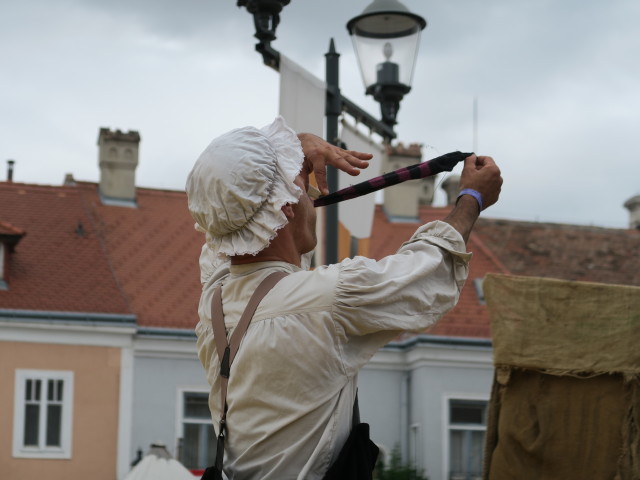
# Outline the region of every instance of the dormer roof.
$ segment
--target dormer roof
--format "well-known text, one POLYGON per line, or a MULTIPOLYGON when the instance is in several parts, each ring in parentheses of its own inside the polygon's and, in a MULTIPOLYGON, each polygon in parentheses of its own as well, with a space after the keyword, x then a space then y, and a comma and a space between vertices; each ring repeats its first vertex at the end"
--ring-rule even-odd
POLYGON ((0 220, 0 242, 6 245, 12 250, 15 246, 26 233, 23 229, 16 227, 8 222, 0 220))

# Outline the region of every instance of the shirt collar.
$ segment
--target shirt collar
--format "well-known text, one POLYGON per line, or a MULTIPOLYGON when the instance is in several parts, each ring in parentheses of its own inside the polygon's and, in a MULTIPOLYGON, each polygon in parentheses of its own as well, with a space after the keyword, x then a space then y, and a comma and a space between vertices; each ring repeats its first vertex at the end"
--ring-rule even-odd
POLYGON ((230 265, 230 273, 234 276, 245 276, 264 269, 271 269, 275 268, 279 270, 283 270, 291 272, 297 272, 303 270, 300 268, 287 262, 279 261, 266 261, 262 262, 258 262, 236 265, 230 265))

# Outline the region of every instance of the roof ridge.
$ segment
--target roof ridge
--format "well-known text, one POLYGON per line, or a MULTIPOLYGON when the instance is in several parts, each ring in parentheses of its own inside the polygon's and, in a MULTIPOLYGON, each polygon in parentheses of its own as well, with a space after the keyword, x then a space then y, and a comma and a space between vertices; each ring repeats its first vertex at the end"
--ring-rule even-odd
MULTIPOLYGON (((61 185, 43 184, 33 183, 0 181, 0 187, 29 188, 45 190, 56 190, 77 191, 77 187, 97 187, 100 183, 93 181, 75 180, 75 184, 71 185, 59 184, 61 185)), ((186 195, 186 191, 182 189, 160 188, 152 187, 136 186, 136 190, 146 193, 157 194, 167 194, 186 195)))
POLYGON ((482 217, 479 222, 494 225, 502 223, 513 225, 534 226, 545 227, 557 229, 583 230, 607 232, 615 231, 624 232, 622 231, 634 230, 628 228, 612 227, 593 225, 577 224, 554 222, 544 222, 527 220, 515 219, 500 218, 482 217))
POLYGON ((154 195, 170 193, 171 194, 186 195, 186 191, 184 190, 178 190, 157 188, 147 187, 136 187, 136 190, 141 190, 147 193, 156 194, 154 195))
POLYGON ((17 189, 26 189, 24 188, 43 190, 63 190, 71 192, 75 191, 76 187, 75 185, 64 185, 38 184, 32 183, 10 182, 2 181, 0 184, 0 188, 9 188, 13 187, 17 189))
MULTIPOLYGON (((182 195, 187 195, 185 190, 165 188, 148 187, 140 186, 135 186, 136 192, 141 191, 139 192, 154 194, 164 194, 166 193, 182 195)), ((98 182, 85 181, 81 180, 75 180, 77 186, 87 187, 90 186, 98 186, 98 182)))

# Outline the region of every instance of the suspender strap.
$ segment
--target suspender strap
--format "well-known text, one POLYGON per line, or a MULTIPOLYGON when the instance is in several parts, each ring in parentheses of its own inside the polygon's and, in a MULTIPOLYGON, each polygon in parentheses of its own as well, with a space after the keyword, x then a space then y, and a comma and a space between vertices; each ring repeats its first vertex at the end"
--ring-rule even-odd
POLYGON ((250 299, 237 325, 228 342, 224 322, 222 306, 221 288, 219 287, 215 290, 212 306, 212 321, 217 351, 222 364, 225 359, 225 365, 221 364, 221 371, 227 379, 229 375, 229 369, 238 351, 240 343, 260 302, 269 291, 284 277, 288 275, 288 272, 274 272, 265 278, 260 284, 250 299), (229 348, 229 353, 224 352, 226 348, 229 348))
POLYGON ((220 377, 221 411, 217 451, 215 466, 221 473, 222 469, 226 423, 227 404, 226 399, 231 365, 238 351, 242 339, 260 302, 269 291, 284 277, 290 273, 281 271, 272 273, 262 281, 251 297, 229 340, 227 340, 222 303, 221 285, 216 288, 212 301, 212 324, 216 348, 221 365, 220 377))
POLYGON ((359 411, 358 394, 356 389, 356 393, 353 406, 352 419, 352 429, 360 423, 360 415, 359 411))

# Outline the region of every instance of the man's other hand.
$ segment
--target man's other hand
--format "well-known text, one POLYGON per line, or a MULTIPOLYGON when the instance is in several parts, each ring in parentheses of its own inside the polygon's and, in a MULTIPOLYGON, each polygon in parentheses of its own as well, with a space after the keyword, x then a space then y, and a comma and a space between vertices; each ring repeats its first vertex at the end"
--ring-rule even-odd
POLYGON ((486 156, 477 156, 474 154, 466 158, 460 181, 460 190, 467 189, 471 189, 475 190, 481 194, 483 202, 483 208, 485 209, 497 202, 499 197, 503 181, 499 167, 496 164, 492 157, 486 156))

